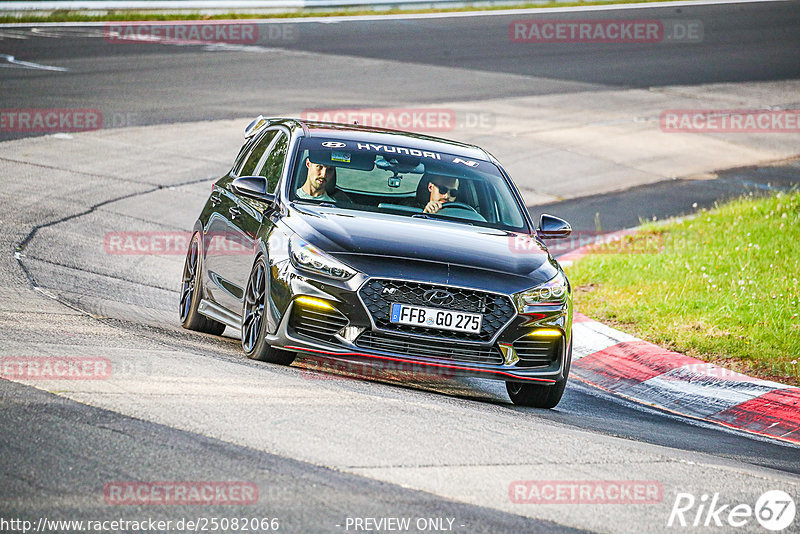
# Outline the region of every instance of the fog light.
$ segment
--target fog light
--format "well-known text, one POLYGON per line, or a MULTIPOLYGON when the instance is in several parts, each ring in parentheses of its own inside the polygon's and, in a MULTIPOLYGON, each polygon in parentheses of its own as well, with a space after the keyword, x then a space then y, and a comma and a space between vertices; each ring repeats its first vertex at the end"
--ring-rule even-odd
POLYGON ((337 335, 343 339, 353 344, 358 337, 365 329, 364 327, 346 326, 339 331, 337 335))
POLYGON ((330 304, 324 300, 306 296, 300 296, 295 299, 295 302, 302 305, 324 309, 332 310, 335 308, 330 304))
POLYGON ((559 337, 562 335, 560 330, 556 329, 538 329, 531 332, 526 335, 533 337, 541 337, 548 338, 559 337))

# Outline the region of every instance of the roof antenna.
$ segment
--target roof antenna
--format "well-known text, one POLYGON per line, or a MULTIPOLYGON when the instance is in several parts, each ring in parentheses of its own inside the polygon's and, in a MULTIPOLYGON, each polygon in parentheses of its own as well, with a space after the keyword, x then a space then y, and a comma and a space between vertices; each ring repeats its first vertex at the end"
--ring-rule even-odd
POLYGON ((355 125, 359 125, 358 121, 356 120, 354 120, 353 123, 355 125))

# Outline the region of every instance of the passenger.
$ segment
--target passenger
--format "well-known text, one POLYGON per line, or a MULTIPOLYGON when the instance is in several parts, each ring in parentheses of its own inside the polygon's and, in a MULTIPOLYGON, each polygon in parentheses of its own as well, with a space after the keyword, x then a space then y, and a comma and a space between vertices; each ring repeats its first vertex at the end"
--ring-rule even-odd
POLYGON ((336 175, 336 171, 335 167, 312 163, 307 157, 305 163, 308 170, 306 181, 301 187, 296 190, 297 197, 301 199, 308 199, 332 202, 337 202, 328 192, 335 185, 336 175))
POLYGON ((429 193, 428 201, 423 210, 424 213, 428 213, 435 214, 441 209, 444 203, 456 201, 459 182, 457 178, 440 175, 429 175, 425 174, 422 179, 423 181, 428 180, 427 189, 429 193))

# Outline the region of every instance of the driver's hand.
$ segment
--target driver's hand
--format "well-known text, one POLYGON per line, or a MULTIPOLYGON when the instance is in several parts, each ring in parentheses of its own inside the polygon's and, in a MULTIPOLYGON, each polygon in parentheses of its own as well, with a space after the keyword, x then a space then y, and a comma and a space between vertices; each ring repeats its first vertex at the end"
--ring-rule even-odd
POLYGON ((430 201, 425 207, 423 211, 425 213, 429 213, 433 214, 437 212, 441 209, 442 205, 442 202, 436 201, 430 201))

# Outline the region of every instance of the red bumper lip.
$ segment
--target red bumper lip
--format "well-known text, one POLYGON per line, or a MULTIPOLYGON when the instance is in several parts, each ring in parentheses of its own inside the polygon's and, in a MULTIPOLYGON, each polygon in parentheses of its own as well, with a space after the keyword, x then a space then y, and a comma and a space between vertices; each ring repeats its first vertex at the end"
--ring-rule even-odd
POLYGON ((530 381, 554 384, 557 380, 543 378, 529 377, 522 377, 501 371, 481 369, 467 366, 439 364, 408 359, 384 356, 358 352, 336 352, 288 345, 284 348, 301 351, 336 356, 358 356, 412 364, 474 372, 508 376, 516 380, 530 381))

